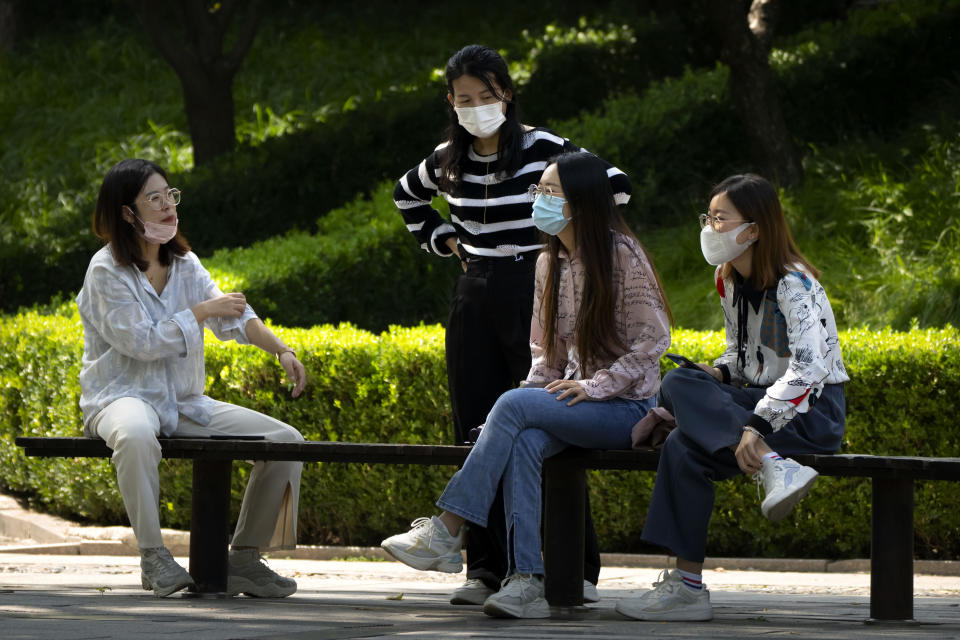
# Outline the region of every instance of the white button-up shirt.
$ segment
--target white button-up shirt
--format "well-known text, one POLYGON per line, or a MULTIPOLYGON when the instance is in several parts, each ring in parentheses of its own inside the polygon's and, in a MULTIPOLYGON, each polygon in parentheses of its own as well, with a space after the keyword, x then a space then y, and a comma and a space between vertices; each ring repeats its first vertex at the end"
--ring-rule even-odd
MULTIPOLYGON (((182 257, 174 257, 169 268, 167 284, 159 296, 141 271, 135 265, 123 266, 117 263, 108 244, 94 255, 88 267, 82 288, 76 299, 84 329, 84 354, 79 378, 81 389, 80 403, 85 426, 104 408, 121 397, 137 397, 153 407, 159 417, 162 435, 168 436, 176 430, 180 413, 202 425, 209 423, 214 401, 205 395, 204 332, 190 309, 197 304, 222 294, 194 253, 189 252, 182 257)), ((209 318, 203 323, 220 339, 249 344, 244 327, 249 320, 257 317, 249 304, 241 318, 209 318)))

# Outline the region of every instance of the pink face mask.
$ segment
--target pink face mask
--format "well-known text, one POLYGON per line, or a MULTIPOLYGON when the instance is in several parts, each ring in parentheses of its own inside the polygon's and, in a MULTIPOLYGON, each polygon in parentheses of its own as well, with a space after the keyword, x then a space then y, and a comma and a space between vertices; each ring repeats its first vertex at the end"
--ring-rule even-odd
POLYGON ((178 220, 172 224, 166 224, 151 222, 146 222, 137 217, 144 227, 143 236, 148 242, 156 244, 164 244, 170 241, 176 234, 178 226, 178 220))

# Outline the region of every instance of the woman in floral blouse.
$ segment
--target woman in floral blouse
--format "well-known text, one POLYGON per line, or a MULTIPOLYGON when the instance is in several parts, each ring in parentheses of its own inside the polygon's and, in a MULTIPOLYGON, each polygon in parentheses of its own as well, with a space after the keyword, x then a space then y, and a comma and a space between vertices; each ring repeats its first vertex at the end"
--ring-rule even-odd
POLYGON ((709 620, 712 616, 709 594, 701 578, 709 519, 714 503, 714 482, 744 473, 756 476, 766 491, 760 510, 770 521, 782 520, 811 489, 818 472, 782 456, 804 453, 834 453, 840 446, 845 424, 844 382, 848 380, 841 355, 836 323, 817 271, 801 254, 794 243, 775 189, 759 175, 734 175, 713 188, 709 211, 701 216, 701 245, 706 262, 717 266, 715 280, 725 321, 726 349, 713 363, 674 369, 665 376, 660 395, 661 404, 675 416, 677 427, 668 437, 661 452, 656 483, 641 538, 668 548, 677 556, 677 567, 641 597, 619 601, 617 611, 629 617, 642 620, 709 620))
POLYGON ((571 446, 611 449, 630 449, 632 427, 655 403, 660 381, 658 361, 670 344, 669 309, 658 278, 646 252, 619 215, 604 163, 591 153, 579 152, 561 155, 544 170, 538 185, 532 185, 534 223, 546 236, 546 245, 537 259, 531 340, 532 365, 523 387, 503 393, 490 412, 478 440, 461 470, 454 475, 436 505, 445 511, 438 517, 418 519, 409 532, 386 539, 382 546, 400 560, 417 569, 459 572, 464 522, 484 524, 499 481, 503 480, 510 568, 502 590, 488 597, 482 609, 490 616, 540 619, 551 615, 543 593, 540 529, 542 461, 571 446))
MULTIPOLYGON (((84 351, 80 382, 85 436, 102 438, 112 450, 120 490, 141 554, 142 586, 162 598, 194 583, 163 545, 158 512, 160 447, 157 437, 243 436, 297 442, 304 438, 291 426, 249 409, 217 401, 204 395, 204 328, 210 329, 219 339, 252 344, 275 356, 293 384, 292 397, 300 395, 306 380, 304 368, 295 355, 255 314, 241 293, 222 294, 178 230, 180 190, 169 186, 164 170, 148 160, 127 159, 114 166, 103 179, 94 215, 94 231, 106 244, 91 258, 77 302, 84 329, 84 351)), ((296 583, 271 571, 260 559, 259 549, 295 547, 298 497, 302 464, 298 462, 255 462, 243 501, 229 559, 227 588, 231 595, 246 593, 261 597, 284 597, 296 591, 296 583)))

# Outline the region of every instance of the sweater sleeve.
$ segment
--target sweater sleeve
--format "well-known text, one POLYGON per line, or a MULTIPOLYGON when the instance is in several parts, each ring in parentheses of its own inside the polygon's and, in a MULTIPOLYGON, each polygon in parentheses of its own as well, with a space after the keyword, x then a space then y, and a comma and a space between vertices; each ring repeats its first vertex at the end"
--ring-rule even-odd
POLYGON ((826 361, 825 329, 820 320, 825 293, 821 285, 805 273, 794 271, 781 278, 777 290, 777 300, 787 324, 787 333, 791 357, 786 372, 767 388, 765 396, 759 401, 748 423, 766 435, 781 428, 798 414, 807 412, 815 403, 822 390, 830 369, 826 361))
POLYGON ((591 378, 580 381, 591 400, 605 400, 621 395, 630 388, 641 386, 655 393, 659 386, 659 360, 671 343, 669 323, 664 304, 648 263, 627 245, 618 243, 618 261, 620 265, 621 280, 619 290, 622 332, 629 350, 607 366, 597 370, 591 378))
POLYGON ((431 206, 432 199, 441 193, 435 179, 438 163, 437 156, 441 146, 435 151, 418 165, 407 172, 400 178, 394 190, 394 201, 402 216, 407 228, 425 251, 446 257, 453 253, 445 243, 447 238, 456 237, 455 228, 431 206))
POLYGON ((541 302, 545 293, 545 284, 548 261, 546 254, 539 254, 536 267, 534 299, 530 335, 531 367, 525 382, 533 387, 562 378, 567 363, 565 359, 559 360, 567 354, 566 345, 558 344, 554 350, 556 356, 555 361, 548 361, 546 353, 543 319, 541 313, 541 302))

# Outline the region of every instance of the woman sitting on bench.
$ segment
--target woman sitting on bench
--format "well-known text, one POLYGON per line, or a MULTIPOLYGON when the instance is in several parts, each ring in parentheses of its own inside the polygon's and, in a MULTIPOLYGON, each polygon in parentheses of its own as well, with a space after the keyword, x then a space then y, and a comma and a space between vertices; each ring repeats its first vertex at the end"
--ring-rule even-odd
MULTIPOLYGON (((227 435, 286 441, 304 440, 296 429, 256 411, 214 400, 204 395, 204 328, 209 328, 220 339, 252 344, 276 356, 293 386, 292 397, 299 396, 306 382, 305 371, 296 354, 259 320, 240 293, 222 294, 178 230, 179 190, 168 185, 165 171, 148 160, 127 159, 114 166, 103 179, 94 215, 93 230, 107 244, 92 257, 77 302, 84 328, 84 352, 80 383, 85 436, 102 438, 112 450, 120 492, 141 553, 142 586, 161 598, 193 584, 193 580, 163 545, 158 512, 160 447, 157 437, 227 435)), ((294 548, 302 462, 255 462, 245 494, 229 558, 227 591, 232 595, 244 593, 260 597, 285 597, 296 591, 296 583, 273 572, 260 560, 261 548, 294 548)))
POLYGON ((848 380, 841 355, 836 322, 816 269, 798 252, 774 188, 760 176, 748 174, 729 177, 712 190, 709 211, 700 216, 702 250, 707 263, 718 266, 714 278, 725 320, 726 350, 712 365, 701 364, 678 368, 665 374, 660 394, 661 405, 674 414, 677 426, 666 441, 661 452, 655 485, 641 538, 667 548, 677 555, 677 567, 639 598, 621 600, 615 609, 622 614, 640 620, 709 620, 712 616, 709 594, 701 579, 708 525, 714 503, 714 482, 744 473, 755 476, 765 487, 762 514, 773 522, 784 518, 812 487, 818 472, 781 455, 836 452, 840 446, 845 424, 844 382, 848 380))
POLYGON ((531 185, 534 224, 548 236, 537 260, 531 338, 532 366, 522 387, 506 392, 496 401, 465 464, 452 478, 436 505, 445 511, 438 517, 417 519, 409 532, 383 540, 382 547, 415 569, 460 572, 464 522, 484 526, 499 483, 502 479, 507 532, 509 571, 501 590, 485 599, 483 613, 496 617, 543 618, 551 614, 543 593, 540 527, 542 461, 571 446, 611 449, 630 449, 632 427, 654 406, 660 382, 659 359, 670 344, 669 309, 655 271, 642 245, 625 225, 617 208, 603 162, 588 152, 563 154, 545 169, 537 186, 531 185))

